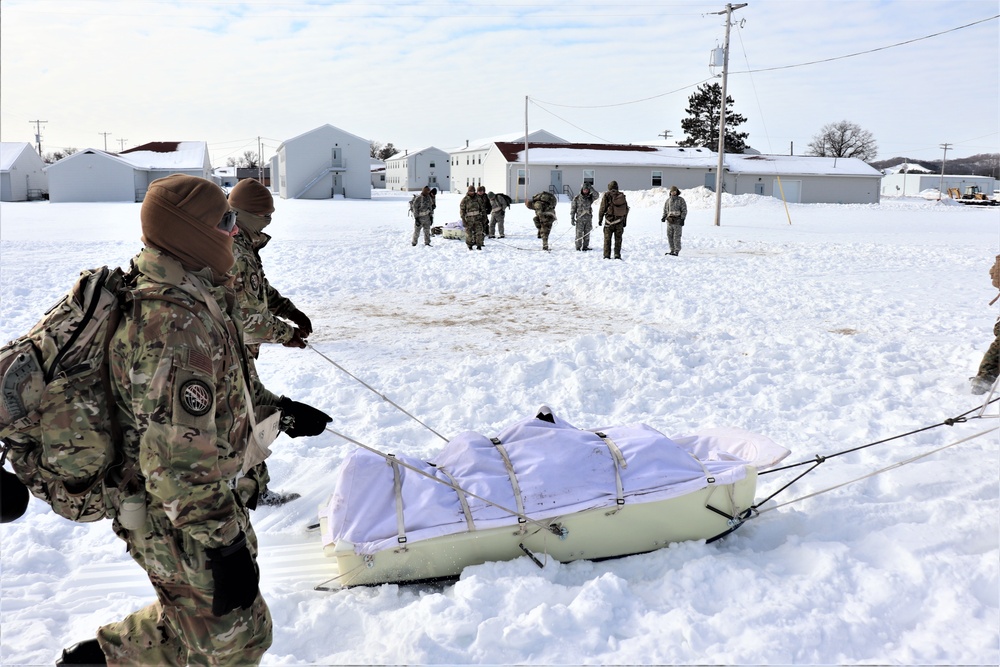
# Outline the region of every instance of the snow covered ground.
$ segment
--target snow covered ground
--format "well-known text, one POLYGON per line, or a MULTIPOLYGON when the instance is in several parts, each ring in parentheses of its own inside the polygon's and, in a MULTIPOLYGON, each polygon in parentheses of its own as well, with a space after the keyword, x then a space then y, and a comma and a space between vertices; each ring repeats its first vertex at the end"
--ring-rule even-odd
MULTIPOLYGON (((879 205, 792 205, 754 196, 724 197, 721 227, 713 226, 714 196, 702 189, 685 191, 690 211, 681 256, 669 258, 660 213, 666 190, 628 192, 632 208, 621 262, 574 251, 567 202, 560 203, 549 254, 541 252, 527 208, 515 205, 508 214, 507 238, 470 253, 462 242, 435 238, 432 247, 411 247, 406 194, 378 192, 371 201, 277 201, 272 243, 262 252, 271 282, 312 317, 316 348, 446 437, 469 429, 491 435, 545 403, 580 428, 642 421, 670 435, 721 425, 757 431, 794 451, 788 461, 807 460, 942 422, 980 405, 967 386, 991 340, 997 308, 987 272, 1000 248, 1000 212, 918 199, 886 199, 879 205)), ((720 543, 689 543, 616 561, 537 565, 527 559, 468 568, 458 582, 443 586, 395 586, 320 592, 313 587, 332 576, 315 534, 305 530, 330 492, 330 476, 352 446, 331 434, 309 439, 279 438, 270 464, 275 488, 303 493, 303 498, 281 508, 262 508, 252 517, 263 547, 261 586, 276 623, 268 664, 757 664, 876 663, 1000 663, 1000 445, 996 432, 953 444, 999 425, 995 418, 932 429, 827 461, 775 499, 793 501, 946 445, 955 445, 899 468, 763 513, 720 543)), ((151 589, 107 524, 72 525, 34 499, 25 518, 0 528, 1 664, 50 664, 62 649, 152 599, 151 589)), ((0 341, 23 334, 87 267, 124 264, 139 248, 138 204, 3 203, 0 207, 0 341)), ((430 459, 443 443, 437 436, 310 350, 267 346, 258 368, 270 389, 322 408, 334 417, 332 428, 373 447, 430 459)), ((760 479, 759 499, 776 490, 805 467, 760 479)), ((436 222, 457 219, 458 195, 440 195, 436 222)))

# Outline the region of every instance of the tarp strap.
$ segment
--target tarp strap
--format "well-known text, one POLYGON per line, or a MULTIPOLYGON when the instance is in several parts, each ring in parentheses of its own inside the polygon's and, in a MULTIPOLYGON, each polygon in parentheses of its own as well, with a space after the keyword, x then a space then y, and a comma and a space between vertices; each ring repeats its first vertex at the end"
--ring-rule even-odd
POLYGON ((512 486, 513 492, 517 506, 517 511, 519 515, 518 520, 519 523, 525 523, 524 514, 523 500, 518 481, 511 462, 507 452, 498 438, 494 437, 490 439, 503 459, 512 486))
POLYGON ((471 511, 465 493, 458 484, 454 477, 444 468, 430 463, 436 469, 444 474, 448 479, 455 490, 460 502, 463 513, 467 523, 467 528, 470 533, 476 530, 471 511))
POLYGON ((405 544, 407 540, 405 532, 405 527, 403 511, 402 484, 399 463, 393 454, 387 454, 386 459, 391 466, 393 471, 393 475, 397 523, 397 530, 398 536, 396 541, 400 544, 405 544))
POLYGON ((625 504, 623 486, 620 471, 622 469, 627 468, 627 463, 620 449, 612 439, 603 432, 595 432, 596 435, 602 439, 610 450, 615 466, 615 472, 617 496, 616 503, 620 506, 625 504))

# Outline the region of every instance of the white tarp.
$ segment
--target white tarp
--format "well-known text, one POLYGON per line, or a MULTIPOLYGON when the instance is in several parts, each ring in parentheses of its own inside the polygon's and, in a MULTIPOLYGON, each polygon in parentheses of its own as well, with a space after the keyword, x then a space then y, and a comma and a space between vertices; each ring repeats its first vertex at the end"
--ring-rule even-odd
MULTIPOLYGON (((552 422, 532 417, 511 425, 497 436, 511 463, 521 494, 524 514, 533 519, 549 518, 599 507, 616 506, 619 477, 625 503, 645 503, 681 496, 709 486, 729 484, 745 478, 747 464, 765 467, 784 457, 789 452, 762 436, 734 429, 713 429, 703 437, 694 434, 674 440, 643 424, 582 431, 556 416, 552 422), (605 434, 620 451, 623 462, 616 464, 615 454, 598 432, 605 434)), ((397 498, 393 466, 383 457, 359 448, 349 455, 337 471, 335 491, 323 512, 327 519, 323 543, 353 542, 358 553, 370 553, 396 546, 399 535, 397 498)), ((491 502, 464 496, 476 530, 516 524, 518 504, 502 453, 487 436, 467 431, 448 442, 433 464, 403 455, 395 458, 449 484, 448 472, 460 489, 491 502)), ((470 530, 459 495, 455 490, 398 464, 405 536, 408 542, 470 530)))

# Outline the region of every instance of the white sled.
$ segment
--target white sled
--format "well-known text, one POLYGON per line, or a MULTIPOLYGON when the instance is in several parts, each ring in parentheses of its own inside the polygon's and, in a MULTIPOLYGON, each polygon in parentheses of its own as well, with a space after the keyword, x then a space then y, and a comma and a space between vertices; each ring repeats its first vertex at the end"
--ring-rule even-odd
POLYGON ((464 241, 466 237, 464 227, 461 221, 452 221, 441 226, 441 236, 446 239, 456 239, 464 241))
POLYGON ((324 554, 336 560, 338 575, 329 583, 336 587, 424 581, 457 577, 466 566, 530 556, 540 565, 547 559, 565 562, 581 559, 604 559, 652 551, 680 541, 718 538, 739 527, 741 514, 753 504, 758 469, 778 462, 790 452, 762 436, 732 429, 719 429, 672 439, 643 424, 583 431, 554 416, 544 406, 538 416, 514 423, 493 439, 468 431, 449 441, 433 464, 402 456, 380 456, 359 448, 338 469, 335 492, 319 512, 324 554))

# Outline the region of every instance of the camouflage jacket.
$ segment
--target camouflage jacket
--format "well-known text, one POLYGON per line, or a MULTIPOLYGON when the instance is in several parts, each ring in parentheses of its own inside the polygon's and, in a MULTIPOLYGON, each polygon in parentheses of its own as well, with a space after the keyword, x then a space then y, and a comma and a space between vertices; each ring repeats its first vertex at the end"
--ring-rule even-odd
POLYGON ((490 209, 489 205, 484 206, 483 201, 477 194, 467 195, 460 201, 460 215, 462 220, 476 220, 480 221, 484 220, 490 209))
POLYGON ((680 196, 669 196, 665 202, 663 209, 663 218, 677 218, 682 223, 686 220, 687 208, 685 200, 680 196))
POLYGON ((571 220, 592 220, 593 216, 593 203, 597 200, 597 196, 592 189, 589 195, 585 195, 582 193, 576 195, 572 200, 570 210, 571 220))
POLYGON ((430 195, 417 195, 413 202, 413 211, 415 220, 425 217, 431 217, 435 207, 435 203, 430 195))
POLYGON ((259 252, 272 237, 262 232, 254 233, 242 228, 234 238, 233 249, 235 264, 231 274, 235 279, 234 286, 246 344, 273 343, 283 344, 293 338, 294 326, 278 318, 295 309, 294 304, 271 286, 264 272, 259 252))
POLYGON ((144 248, 132 262, 138 272, 137 291, 173 299, 147 298, 136 301, 112 338, 109 360, 111 379, 126 460, 137 462, 151 511, 163 512, 177 530, 210 549, 228 545, 238 536, 240 509, 228 484, 241 469, 250 431, 246 390, 250 381, 249 394, 258 406, 275 406, 280 399, 250 377, 239 317, 233 317, 235 299, 229 288, 213 286, 209 270, 188 273, 174 257, 153 248, 144 248), (213 316, 201 293, 213 298, 225 315, 223 323, 213 316))

